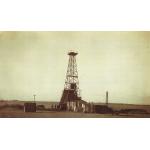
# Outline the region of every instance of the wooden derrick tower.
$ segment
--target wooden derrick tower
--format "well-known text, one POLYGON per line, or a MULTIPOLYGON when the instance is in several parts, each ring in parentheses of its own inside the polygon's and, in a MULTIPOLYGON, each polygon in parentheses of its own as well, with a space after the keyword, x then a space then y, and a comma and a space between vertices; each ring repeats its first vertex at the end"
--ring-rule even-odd
POLYGON ((72 51, 68 53, 69 57, 69 61, 68 66, 66 77, 64 89, 62 95, 60 102, 60 106, 63 107, 69 102, 75 102, 79 100, 81 100, 79 87, 78 72, 77 70, 76 55, 79 53, 72 51))

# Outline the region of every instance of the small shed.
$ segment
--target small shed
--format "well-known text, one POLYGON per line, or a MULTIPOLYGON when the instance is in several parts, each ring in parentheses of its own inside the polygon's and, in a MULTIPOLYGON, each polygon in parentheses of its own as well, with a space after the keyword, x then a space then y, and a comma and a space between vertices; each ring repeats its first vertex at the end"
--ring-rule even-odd
POLYGON ((108 107, 107 105, 94 105, 94 112, 97 113, 106 114, 113 113, 113 109, 108 107))
POLYGON ((36 112, 36 103, 32 102, 28 102, 24 103, 24 112, 36 112))

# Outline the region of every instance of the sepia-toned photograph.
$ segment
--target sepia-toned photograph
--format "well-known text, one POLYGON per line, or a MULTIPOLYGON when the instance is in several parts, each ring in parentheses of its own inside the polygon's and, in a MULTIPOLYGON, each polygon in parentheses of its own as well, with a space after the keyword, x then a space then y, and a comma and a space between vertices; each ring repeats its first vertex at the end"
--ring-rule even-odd
POLYGON ((150 36, 150 32, 130 31, 47 31, 2 31, 0 34, 0 54, 1 58, 0 63, 0 118, 149 118, 150 116, 150 36))

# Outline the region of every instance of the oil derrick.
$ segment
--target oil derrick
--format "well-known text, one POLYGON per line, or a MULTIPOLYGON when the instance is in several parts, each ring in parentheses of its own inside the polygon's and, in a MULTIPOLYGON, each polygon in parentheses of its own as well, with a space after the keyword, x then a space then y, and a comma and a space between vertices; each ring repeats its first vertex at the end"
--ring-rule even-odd
POLYGON ((69 57, 69 61, 68 66, 66 77, 65 84, 62 96, 60 101, 60 105, 61 107, 67 104, 67 102, 75 102, 79 100, 81 100, 79 86, 78 74, 76 60, 76 55, 79 53, 75 52, 72 51, 68 53, 69 57))

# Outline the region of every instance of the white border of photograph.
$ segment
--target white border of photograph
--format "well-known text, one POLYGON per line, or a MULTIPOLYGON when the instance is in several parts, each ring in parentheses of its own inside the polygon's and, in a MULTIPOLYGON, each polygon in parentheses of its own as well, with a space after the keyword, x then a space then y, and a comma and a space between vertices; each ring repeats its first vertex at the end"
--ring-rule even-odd
MULTIPOLYGON (((3 31, 149 31, 150 27, 150 21, 149 16, 150 12, 148 0, 138 0, 134 1, 128 0, 87 0, 46 0, 0 0, 0 30, 3 31)), ((145 149, 143 150, 149 149, 150 121, 149 119, 0 119, 0 132, 1 150, 25 150, 29 149, 38 150, 80 150, 95 150, 99 149, 106 150, 128 150, 133 149, 138 150, 145 149)))

